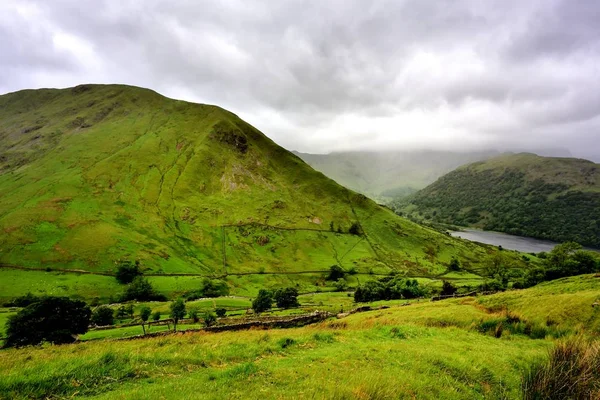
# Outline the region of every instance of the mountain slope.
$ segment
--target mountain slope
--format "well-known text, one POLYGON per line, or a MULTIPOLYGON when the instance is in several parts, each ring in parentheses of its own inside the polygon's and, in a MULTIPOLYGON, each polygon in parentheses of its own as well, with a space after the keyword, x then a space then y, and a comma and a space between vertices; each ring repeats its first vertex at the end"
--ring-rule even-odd
POLYGON ((583 159, 542 157, 527 153, 503 156, 461 167, 444 176, 403 203, 398 207, 413 217, 429 219, 438 222, 479 227, 485 229, 559 241, 575 241, 585 245, 600 247, 600 165, 583 159))
POLYGON ((414 275, 433 275, 443 273, 452 256, 460 257, 467 268, 477 269, 491 250, 444 235, 398 217, 365 197, 345 189, 313 169, 231 113, 220 108, 169 99, 147 89, 115 85, 83 85, 71 89, 23 91, 0 96, 0 263, 31 268, 78 269, 99 273, 112 272, 117 259, 138 259, 148 274, 198 274, 215 275, 323 271, 335 263, 362 273, 388 273, 391 269, 414 275))

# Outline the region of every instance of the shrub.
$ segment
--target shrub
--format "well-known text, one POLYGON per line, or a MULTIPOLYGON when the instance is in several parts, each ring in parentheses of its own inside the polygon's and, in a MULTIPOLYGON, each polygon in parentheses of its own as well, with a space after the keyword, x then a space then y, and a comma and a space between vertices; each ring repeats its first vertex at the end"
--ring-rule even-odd
POLYGON ((113 310, 106 306, 101 306, 96 308, 92 314, 91 321, 94 325, 100 326, 113 325, 114 321, 113 310))
POLYGON ((333 281, 337 281, 345 277, 346 273, 343 268, 342 268, 338 265, 332 265, 329 270, 328 276, 327 276, 326 280, 333 281))
POLYGON ((136 261, 135 264, 128 261, 121 261, 117 266, 115 277, 118 282, 122 284, 128 284, 132 282, 136 277, 142 274, 139 268, 139 261, 136 261))
POLYGON ((338 292, 343 292, 347 290, 348 288, 348 286, 346 280, 343 278, 341 278, 337 280, 334 285, 335 287, 335 291, 338 292))
POLYGON ((194 323, 197 323, 199 320, 199 314, 198 309, 194 308, 191 308, 188 313, 188 317, 193 320, 194 323))
POLYGON ((357 222, 353 222, 351 225, 350 229, 349 227, 349 232, 350 234, 359 236, 363 234, 362 228, 360 224, 357 222))
POLYGON ((453 257, 452 258, 450 262, 449 267, 448 269, 451 271, 460 271, 461 267, 460 262, 457 258, 453 257))
POLYGON ((75 342, 75 335, 87 332, 91 315, 91 311, 85 302, 64 297, 49 297, 41 297, 37 302, 31 304, 9 318, 7 323, 5 347, 18 347, 38 344, 45 341, 58 344, 75 342))
POLYGON ((155 321, 155 322, 160 320, 161 316, 161 315, 160 311, 157 311, 152 314, 152 320, 155 321))
POLYGON ((201 298, 208 297, 210 298, 222 296, 227 296, 229 293, 229 288, 226 282, 219 280, 213 280, 206 278, 204 278, 200 289, 195 290, 185 293, 184 298, 188 301, 196 300, 201 298))
POLYGON ((587 343, 580 339, 558 343, 550 352, 548 359, 533 363, 523 377, 522 382, 522 392, 524 400, 545 399, 585 399, 600 398, 600 345, 596 343, 587 343))
POLYGON ((253 300, 252 305, 252 309, 257 313, 265 311, 271 308, 273 300, 272 295, 270 291, 264 289, 260 289, 257 297, 253 300))
POLYGON ((121 301, 129 301, 133 300, 142 301, 166 301, 166 297, 156 292, 150 283, 147 279, 140 276, 134 278, 132 282, 128 286, 125 292, 121 297, 121 301))
POLYGON ((217 317, 222 318, 226 316, 226 309, 224 308, 216 308, 215 311, 217 317))
POLYGON ((273 297, 278 307, 286 309, 299 306, 298 298, 298 293, 297 289, 293 288, 282 288, 284 289, 279 289, 274 292, 273 297))
POLYGON ((134 308, 132 304, 127 304, 129 305, 122 305, 117 309, 115 313, 115 317, 120 320, 127 319, 132 319, 134 316, 134 308))
POLYGON ((417 280, 413 279, 407 279, 395 276, 389 276, 376 281, 369 281, 357 288, 354 295, 355 302, 367 302, 381 300, 399 299, 403 298, 407 299, 419 297, 425 295, 425 290, 419 284, 417 280))
POLYGON ((203 321, 205 326, 208 327, 212 325, 216 322, 216 316, 214 313, 210 312, 206 312, 203 317, 203 321))
POLYGON ((25 307, 36 302, 40 300, 40 297, 36 296, 31 293, 27 293, 27 294, 23 296, 17 297, 9 301, 4 304, 5 307, 25 307))
POLYGON ((173 320, 174 324, 174 331, 178 330, 177 329, 177 325, 180 319, 184 319, 186 312, 185 302, 180 298, 171 303, 170 308, 170 315, 173 320))
POLYGON ((457 292, 457 288, 450 282, 445 280, 444 279, 442 288, 441 293, 442 296, 449 296, 453 295, 457 292))

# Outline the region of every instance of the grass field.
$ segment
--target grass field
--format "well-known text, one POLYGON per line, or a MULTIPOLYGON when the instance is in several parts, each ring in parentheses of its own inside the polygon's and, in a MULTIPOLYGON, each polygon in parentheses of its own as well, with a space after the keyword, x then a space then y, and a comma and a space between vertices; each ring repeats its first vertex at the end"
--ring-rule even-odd
MULTIPOLYGON (((417 301, 408 306, 400 306, 405 301, 379 302, 371 305, 387 304, 390 308, 356 314, 300 328, 213 333, 196 332, 127 341, 97 340, 91 339, 115 339, 143 333, 140 326, 90 332, 82 337, 84 342, 74 345, 52 346, 0 351, 0 399, 71 397, 102 399, 162 399, 173 395, 188 398, 229 398, 383 399, 392 398, 447 399, 519 399, 521 377, 532 361, 543 358, 554 342, 554 335, 581 334, 597 338, 600 316, 588 302, 600 298, 600 277, 585 275, 542 284, 533 288, 487 296, 454 299, 437 302, 417 301), (545 329, 546 334, 535 338, 526 332, 504 329, 499 336, 486 328, 508 317, 545 329)), ((301 296, 303 304, 321 304, 326 307, 353 306, 349 297, 343 293, 317 293, 301 296)), ((215 302, 203 300, 190 304, 200 308, 216 305, 234 308, 247 305, 247 299, 219 298, 215 302)), ((168 303, 151 303, 154 309, 165 310, 168 303)), ((181 329, 196 328, 200 325, 180 325, 181 329)), ((155 326, 150 330, 156 332, 167 328, 155 326)))
POLYGON ((194 333, 124 342, 95 342, 80 345, 0 351, 0 366, 5 372, 0 379, 0 392, 7 398, 41 398, 47 396, 134 399, 139 398, 160 399, 173 393, 186 398, 394 398, 457 399, 518 397, 520 376, 530 360, 543 355, 552 342, 517 336, 498 339, 469 330, 469 323, 488 317, 485 312, 469 305, 453 302, 447 304, 431 303, 353 315, 345 319, 325 322, 315 326, 285 330, 251 331, 218 334, 194 333), (440 327, 449 320, 456 321, 454 326, 440 327))

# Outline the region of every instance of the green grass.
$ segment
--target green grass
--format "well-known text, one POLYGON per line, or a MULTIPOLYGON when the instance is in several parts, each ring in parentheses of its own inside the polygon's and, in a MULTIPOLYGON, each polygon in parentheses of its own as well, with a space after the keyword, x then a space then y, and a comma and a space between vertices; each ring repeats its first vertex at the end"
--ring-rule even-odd
POLYGON ((595 275, 581 275, 543 283, 526 290, 511 291, 490 296, 482 297, 477 301, 482 305, 491 309, 506 309, 519 315, 526 319, 541 324, 561 327, 568 329, 585 330, 600 334, 600 307, 591 307, 595 302, 600 301, 600 278, 595 275))
MULTIPOLYGON (((597 337, 599 316, 587 302, 594 296, 600 297, 600 279, 591 274, 547 283, 529 289, 488 296, 446 300, 440 302, 414 301, 408 306, 400 306, 406 301, 378 302, 372 306, 386 304, 390 308, 356 314, 301 328, 262 331, 258 330, 219 333, 191 332, 161 337, 121 341, 92 339, 113 339, 142 334, 141 326, 89 332, 81 338, 84 342, 74 345, 33 347, 0 351, 0 398, 64 398, 72 396, 99 399, 160 399, 173 395, 186 398, 314 398, 337 399, 394 398, 453 399, 520 398, 521 377, 533 362, 545 356, 554 342, 551 334, 539 335, 541 331, 597 337), (493 328, 509 315, 521 321, 505 327, 498 339, 493 328), (557 322, 547 327, 548 311, 557 322), (524 328, 525 324, 531 324, 531 334, 524 328)), ((319 293, 300 296, 302 304, 351 305, 345 293, 319 293)), ((243 299, 220 298, 214 300, 218 305, 233 307, 245 304, 243 299)), ((152 308, 164 310, 168 303, 151 303, 152 308)), ((201 325, 180 325, 180 329, 196 328, 201 325)), ((207 301, 197 301, 194 306, 204 307, 207 301)), ((167 328, 157 326, 150 329, 154 332, 167 328)))
POLYGON ((217 398, 383 398, 411 397, 437 399, 465 399, 504 396, 513 398, 518 394, 520 375, 529 361, 544 354, 549 345, 548 341, 517 337, 498 339, 454 326, 440 328, 431 323, 457 317, 466 325, 470 319, 483 316, 476 308, 457 304, 445 305, 428 303, 420 306, 393 308, 376 312, 355 315, 309 327, 284 330, 234 332, 218 334, 197 333, 124 342, 93 342, 86 344, 22 350, 7 350, 0 352, 0 366, 5 372, 0 379, 0 392, 13 398, 77 395, 90 398, 157 399, 176 393, 182 397, 217 398), (421 319, 424 312, 430 313, 429 319, 421 319))

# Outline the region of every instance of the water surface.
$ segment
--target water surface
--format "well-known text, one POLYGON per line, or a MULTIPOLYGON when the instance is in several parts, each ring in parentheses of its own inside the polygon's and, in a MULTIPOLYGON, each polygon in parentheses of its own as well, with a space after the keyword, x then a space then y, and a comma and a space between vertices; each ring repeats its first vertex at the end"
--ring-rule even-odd
POLYGON ((530 253, 549 252, 559 243, 555 242, 527 237, 517 236, 498 232, 477 230, 465 228, 461 231, 453 231, 449 233, 453 236, 458 237, 472 241, 494 245, 507 249, 530 253))

